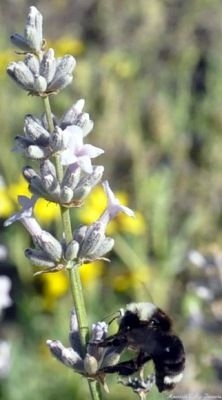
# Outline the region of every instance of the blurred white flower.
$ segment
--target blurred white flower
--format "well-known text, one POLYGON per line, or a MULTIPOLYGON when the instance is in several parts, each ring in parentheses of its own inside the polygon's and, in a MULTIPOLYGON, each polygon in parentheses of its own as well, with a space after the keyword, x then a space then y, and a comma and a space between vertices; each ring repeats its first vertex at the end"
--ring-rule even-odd
POLYGON ((3 309, 8 307, 12 304, 12 300, 10 297, 9 292, 11 288, 11 283, 10 279, 6 276, 0 276, 0 314, 3 309))
POLYGON ((10 362, 11 350, 11 346, 9 342, 3 340, 1 341, 0 342, 0 378, 4 378, 8 376, 10 368, 10 362))

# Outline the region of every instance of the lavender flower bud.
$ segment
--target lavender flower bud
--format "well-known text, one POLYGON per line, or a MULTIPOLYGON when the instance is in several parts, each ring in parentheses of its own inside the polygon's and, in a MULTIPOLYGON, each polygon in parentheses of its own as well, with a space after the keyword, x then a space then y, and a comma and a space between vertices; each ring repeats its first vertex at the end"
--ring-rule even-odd
POLYGON ((18 135, 14 138, 15 142, 15 146, 12 149, 12 151, 20 153, 24 153, 27 149, 32 143, 33 142, 29 139, 23 136, 18 135))
POLYGON ((68 187, 74 190, 78 183, 80 178, 81 172, 81 170, 78 164, 71 164, 66 170, 61 184, 61 188, 66 187, 68 187))
POLYGON ((34 77, 34 84, 33 86, 34 92, 39 93, 37 94, 43 93, 45 92, 47 87, 47 83, 46 79, 42 76, 40 75, 38 75, 34 77))
POLYGON ((80 248, 80 250, 78 256, 81 258, 87 258, 97 250, 103 241, 105 236, 104 231, 104 225, 99 222, 97 222, 88 227, 88 228, 85 234, 84 240, 80 248))
POLYGON ((70 324, 69 341, 72 348, 83 358, 83 348, 81 342, 79 330, 78 326, 78 322, 76 313, 74 309, 73 309, 70 314, 70 324))
POLYGON ((30 183, 32 178, 34 177, 38 177, 38 175, 33 168, 29 166, 25 166, 23 169, 23 175, 25 179, 26 179, 28 183, 30 183))
POLYGON ((72 240, 67 246, 65 252, 65 259, 68 261, 76 260, 79 249, 79 244, 76 240, 72 240))
POLYGON ((91 187, 86 185, 84 186, 78 187, 74 190, 73 195, 73 203, 76 203, 76 205, 81 205, 84 199, 88 196, 91 191, 91 187))
POLYGON ((81 99, 72 105, 68 111, 67 110, 61 119, 60 124, 60 125, 63 130, 68 126, 71 125, 77 125, 77 122, 80 114, 81 116, 82 112, 85 102, 83 99, 81 99))
POLYGON ((56 170, 54 164, 49 160, 43 160, 45 161, 41 162, 40 167, 40 173, 43 177, 49 175, 50 175, 55 178, 56 178, 56 170))
POLYGON ((63 133, 61 129, 57 126, 56 126, 54 131, 50 136, 49 142, 49 146, 52 148, 53 152, 55 152, 59 151, 63 149, 63 133))
POLYGON ((95 375, 98 370, 98 362, 95 357, 92 356, 88 354, 87 353, 84 359, 84 369, 87 374, 91 375, 95 375))
POLYGON ((12 43, 12 44, 20 49, 25 52, 29 52, 31 50, 28 44, 26 39, 21 35, 17 33, 10 35, 10 39, 12 43))
POLYGON ((92 130, 93 126, 93 121, 90 120, 89 115, 88 113, 83 113, 82 111, 84 106, 85 100, 81 99, 75 103, 64 115, 61 120, 60 125, 62 129, 64 129, 68 126, 70 125, 74 125, 79 126, 82 130, 83 136, 85 136, 92 130))
POLYGON ((54 270, 55 266, 56 268, 56 263, 48 257, 46 253, 45 253, 41 250, 37 249, 27 248, 24 253, 27 258, 29 259, 32 264, 36 266, 41 267, 48 270, 50 269, 54 270))
POLYGON ((34 82, 34 77, 32 73, 25 63, 21 61, 17 62, 14 62, 10 63, 7 69, 7 72, 10 77, 21 87, 25 90, 32 91, 34 82))
POLYGON ((51 154, 51 152, 49 148, 42 148, 38 146, 32 145, 26 149, 25 154, 28 157, 34 160, 39 160, 44 159, 50 156, 51 154))
POLYGON ((48 85, 49 82, 50 83, 54 76, 56 71, 56 61, 54 55, 54 51, 51 47, 47 52, 44 53, 40 66, 40 75, 42 75, 46 80, 48 85))
POLYGON ((41 50, 43 41, 42 30, 42 20, 43 20, 42 16, 35 6, 31 6, 29 10, 29 14, 28 14, 25 27, 24 36, 30 48, 36 52, 38 52, 41 50))
POLYGON ((76 370, 79 372, 83 372, 84 368, 83 361, 77 352, 76 352, 71 348, 65 348, 60 341, 56 340, 47 340, 47 342, 46 342, 49 347, 52 354, 60 361, 67 366, 76 370))
POLYGON ((31 54, 27 54, 27 55, 24 60, 24 62, 32 73, 34 75, 32 76, 39 75, 40 64, 38 59, 35 55, 31 54))
POLYGON ((66 186, 63 186, 61 190, 60 196, 60 200, 61 204, 65 205, 69 205, 71 202, 73 198, 73 190, 70 188, 66 186))
POLYGON ((90 257, 93 257, 93 259, 99 259, 103 257, 106 254, 111 251, 113 247, 115 242, 113 238, 109 237, 105 237, 101 243, 98 248, 97 248, 92 252, 90 253, 90 257))
POLYGON ((47 196, 47 192, 44 187, 41 178, 31 167, 28 166, 23 168, 23 175, 29 184, 29 190, 33 193, 38 195, 38 196, 46 198, 47 196))
POLYGON ((56 238, 48 232, 43 230, 40 235, 33 236, 33 243, 48 255, 49 259, 56 262, 60 261, 61 258, 63 253, 62 245, 60 243, 56 238))
POLYGON ((24 127, 24 132, 28 137, 34 141, 38 140, 38 144, 44 146, 48 145, 50 135, 48 131, 41 125, 41 121, 38 119, 29 114, 25 116, 24 127))
POLYGON ((82 202, 88 195, 91 191, 94 186, 100 181, 104 170, 103 166, 95 166, 93 167, 93 171, 91 174, 87 174, 80 179, 77 186, 74 188, 73 199, 75 201, 82 202))
POLYGON ((101 347, 97 345, 97 342, 99 342, 105 338, 107 334, 108 326, 104 321, 102 322, 98 322, 92 325, 92 331, 90 341, 88 345, 87 346, 87 353, 92 356, 101 363, 103 358, 104 352, 104 348, 101 347))
POLYGON ((73 236, 73 239, 79 243, 81 245, 83 241, 88 228, 88 226, 86 225, 82 225, 75 229, 73 236))
MULTIPOLYGON (((79 181, 77 190, 76 193, 79 189, 79 192, 83 191, 83 192, 88 188, 91 190, 101 179, 104 171, 104 167, 102 166, 94 166, 91 174, 87 174, 79 181)), ((77 196, 77 193, 76 194, 77 196)))
POLYGON ((48 160, 44 160, 40 165, 40 173, 43 185, 46 191, 50 194, 59 196, 60 194, 60 187, 59 183, 57 179, 56 171, 54 165, 48 160))
POLYGON ((71 55, 67 55, 62 58, 57 59, 57 63, 56 70, 54 77, 52 80, 49 84, 47 90, 50 92, 54 92, 60 90, 69 84, 72 80, 73 79, 72 74, 74 68, 76 63, 75 59, 71 55))

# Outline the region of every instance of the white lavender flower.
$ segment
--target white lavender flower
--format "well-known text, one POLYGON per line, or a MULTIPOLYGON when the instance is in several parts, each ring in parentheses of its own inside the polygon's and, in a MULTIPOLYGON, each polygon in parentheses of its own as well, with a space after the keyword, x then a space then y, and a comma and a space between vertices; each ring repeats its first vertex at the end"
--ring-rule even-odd
POLYGON ((92 173, 93 169, 91 162, 91 158, 94 158, 104 153, 102 149, 96 147, 89 144, 83 144, 83 130, 79 126, 75 125, 68 125, 63 132, 63 137, 64 149, 60 153, 61 164, 65 166, 75 163, 78 163, 82 170, 89 174, 92 173))

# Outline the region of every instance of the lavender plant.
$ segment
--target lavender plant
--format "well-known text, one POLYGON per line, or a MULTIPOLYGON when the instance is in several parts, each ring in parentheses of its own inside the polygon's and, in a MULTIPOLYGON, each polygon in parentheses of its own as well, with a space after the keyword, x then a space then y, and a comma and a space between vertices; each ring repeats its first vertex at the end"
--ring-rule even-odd
POLYGON ((37 96, 43 101, 44 111, 42 117, 26 114, 24 122, 24 133, 15 137, 15 145, 13 150, 34 161, 38 166, 34 168, 29 165, 24 166, 23 175, 26 180, 33 195, 29 198, 25 196, 19 196, 19 203, 22 209, 5 221, 5 227, 17 221, 21 222, 30 234, 33 242, 33 247, 25 250, 25 255, 33 265, 39 267, 37 274, 54 272, 63 269, 69 273, 70 285, 74 303, 74 310, 71 314, 70 333, 70 348, 66 348, 58 341, 48 340, 47 343, 53 355, 73 370, 87 378, 93 400, 101 398, 101 393, 99 389, 99 381, 106 388, 103 368, 117 363, 123 349, 121 345, 107 348, 95 346, 94 342, 103 341, 107 334, 107 323, 99 322, 93 324, 90 335, 87 320, 87 316, 81 282, 79 274, 79 267, 83 264, 102 259, 107 260, 106 255, 112 248, 115 240, 105 234, 107 225, 119 212, 123 212, 130 216, 134 215, 133 211, 126 207, 121 205, 112 192, 107 180, 103 185, 108 201, 108 206, 98 220, 88 226, 81 226, 73 230, 70 219, 70 212, 72 208, 81 206, 95 185, 101 181, 104 169, 102 165, 93 165, 91 160, 103 153, 102 149, 84 143, 85 139, 92 130, 93 124, 88 113, 84 112, 84 100, 77 101, 61 118, 57 118, 52 112, 50 104, 50 96, 57 94, 72 82, 76 61, 70 54, 57 59, 53 49, 47 49, 42 30, 42 15, 33 5, 29 10, 23 35, 17 33, 11 36, 12 43, 18 48, 23 60, 10 63, 7 69, 8 74, 20 88, 26 91, 28 95, 37 96), (62 238, 56 238, 50 232, 43 230, 34 215, 35 204, 40 197, 59 205, 61 212, 61 220, 64 234, 62 238))

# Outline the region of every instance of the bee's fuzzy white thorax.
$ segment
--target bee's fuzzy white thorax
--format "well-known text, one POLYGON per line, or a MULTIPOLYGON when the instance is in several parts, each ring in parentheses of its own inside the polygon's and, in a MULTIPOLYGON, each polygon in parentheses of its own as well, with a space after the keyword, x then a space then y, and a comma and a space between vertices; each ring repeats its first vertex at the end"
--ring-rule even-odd
POLYGON ((133 313, 137 314, 140 320, 142 321, 146 321, 150 319, 153 315, 157 309, 157 307, 152 303, 146 302, 142 302, 140 303, 130 303, 127 305, 125 309, 121 309, 120 312, 121 316, 123 316, 126 311, 130 311, 133 313))

